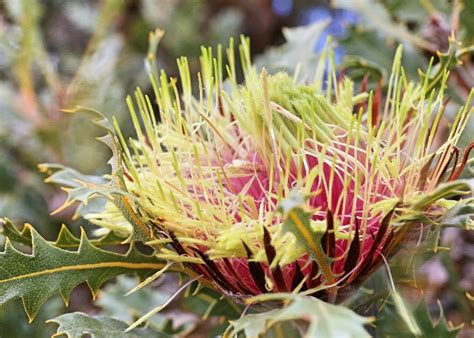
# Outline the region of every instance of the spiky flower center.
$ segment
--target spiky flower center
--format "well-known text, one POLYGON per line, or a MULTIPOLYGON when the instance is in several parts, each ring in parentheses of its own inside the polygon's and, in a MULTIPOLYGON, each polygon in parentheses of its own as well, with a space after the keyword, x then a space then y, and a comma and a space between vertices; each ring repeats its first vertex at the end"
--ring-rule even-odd
MULTIPOLYGON (((433 91, 426 83, 418 85, 407 81, 400 69, 400 50, 396 56, 384 108, 378 108, 371 93, 354 94, 354 83, 347 78, 337 82, 333 69, 323 87, 325 56, 321 58, 314 80, 302 85, 285 73, 270 75, 251 66, 247 43, 243 41, 241 51, 245 82, 238 86, 232 47, 228 49, 228 80, 223 83, 221 50, 215 59, 209 49, 203 50, 196 98, 192 94, 192 87, 186 59, 179 59, 181 89, 164 75, 151 77, 159 109, 160 122, 156 120, 150 99, 137 90, 135 107, 130 97, 128 102, 137 137, 128 144, 118 131, 123 150, 123 165, 126 189, 141 220, 151 227, 154 238, 150 238, 152 244, 164 244, 159 255, 164 258, 191 265, 195 272, 206 276, 225 291, 244 294, 292 290, 299 286, 309 287, 351 280, 375 267, 397 233, 403 221, 388 223, 395 209, 402 219, 419 210, 431 208, 425 197, 439 183, 450 161, 450 155, 471 113, 467 106, 458 114, 446 143, 433 150, 437 128, 444 110, 443 98, 444 82, 439 91, 433 91), (307 199, 299 205, 308 217, 308 223, 278 208, 296 192, 307 199), (288 231, 288 222, 293 222, 299 233, 288 231)), ((94 215, 91 219, 104 226, 117 222, 109 214, 94 215)))

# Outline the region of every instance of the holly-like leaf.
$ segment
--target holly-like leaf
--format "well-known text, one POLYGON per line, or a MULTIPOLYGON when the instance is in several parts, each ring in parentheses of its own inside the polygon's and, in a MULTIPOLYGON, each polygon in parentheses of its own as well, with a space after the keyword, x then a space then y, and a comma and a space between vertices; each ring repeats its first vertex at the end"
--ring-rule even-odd
MULTIPOLYGON (((12 243, 19 243, 28 247, 31 247, 32 243, 31 238, 31 226, 26 226, 21 230, 8 219, 4 219, 1 234, 8 238, 12 243)), ((57 238, 54 242, 48 241, 56 247, 66 249, 77 249, 80 245, 81 240, 77 237, 63 224, 57 238)), ((120 245, 128 238, 115 232, 112 231, 99 238, 89 239, 90 243, 95 246, 100 247, 105 246, 120 245)))
POLYGON ((30 231, 31 227, 25 226, 21 232, 16 225, 12 223, 9 219, 0 220, 0 224, 2 224, 2 228, 1 234, 7 238, 12 242, 22 244, 28 247, 31 247, 31 233, 30 231))
MULTIPOLYGON (((358 291, 342 303, 362 314, 370 313, 376 317, 373 330, 378 336, 383 337, 411 338, 416 337, 456 337, 462 326, 453 327, 449 325, 440 304, 438 320, 434 323, 423 297, 416 307, 406 301, 413 296, 408 288, 408 293, 403 295, 393 292, 389 276, 384 269, 380 269, 373 275, 366 282, 358 291)), ((414 271, 419 268, 419 264, 413 265, 406 253, 402 253, 395 257, 397 264, 404 266, 393 268, 393 258, 391 264, 391 274, 396 275, 398 280, 408 280, 409 276, 402 275, 399 271, 399 269, 410 271, 414 271)))
POLYGON ((168 335, 155 331, 149 328, 136 328, 128 332, 123 332, 127 329, 128 324, 122 321, 110 317, 102 316, 90 316, 84 313, 78 312, 74 312, 72 313, 68 313, 47 321, 49 323, 55 323, 59 325, 55 336, 65 335, 69 338, 81 338, 86 334, 93 338, 100 338, 119 337, 128 338, 151 337, 169 337, 168 335))
POLYGON ((257 337, 264 334, 274 325, 278 323, 295 320, 302 320, 308 323, 308 327, 305 336, 308 337, 342 337, 353 338, 371 337, 363 327, 372 320, 369 318, 360 316, 344 306, 330 304, 316 298, 293 294, 288 296, 291 300, 290 304, 280 309, 275 309, 265 313, 251 314, 246 315, 235 321, 231 321, 232 328, 231 336, 242 332, 248 337, 257 337))
POLYGON ((83 174, 76 170, 59 164, 44 163, 37 166, 41 172, 47 173, 49 176, 45 179, 46 183, 52 183, 60 185, 65 187, 69 187, 74 188, 82 186, 80 182, 84 182, 99 185, 107 183, 107 180, 100 176, 92 175, 87 175, 83 174))
POLYGON ((274 317, 272 316, 277 314, 279 310, 275 309, 270 311, 262 313, 252 314, 248 314, 237 320, 230 322, 233 330, 231 335, 235 335, 238 333, 243 332, 245 335, 245 337, 257 337, 260 335, 265 333, 269 327, 267 321, 274 317))
POLYGON ((70 293, 74 287, 83 282, 87 283, 94 297, 101 285, 107 280, 118 275, 124 274, 135 273, 141 277, 145 277, 164 267, 163 263, 153 256, 142 255, 132 244, 126 254, 120 254, 100 249, 91 244, 84 231, 82 232, 79 246, 77 251, 69 251, 56 247, 44 239, 31 227, 27 225, 31 234, 32 254, 26 254, 18 251, 7 237, 4 251, 0 253, 0 306, 13 299, 21 298, 26 312, 31 322, 43 303, 56 293, 59 292, 66 304, 70 293))
POLYGON ((422 300, 414 310, 407 306, 406 308, 407 312, 406 314, 416 325, 419 330, 419 334, 415 335, 409 328, 406 321, 402 317, 400 313, 391 302, 387 302, 382 308, 382 312, 377 315, 377 320, 375 323, 375 330, 383 336, 391 337, 410 338, 415 336, 432 337, 455 338, 458 334, 462 327, 462 325, 455 327, 451 327, 448 323, 440 305, 440 312, 439 319, 434 323, 425 302, 422 300))
MULTIPOLYGON (((111 201, 119 209, 126 220, 132 227, 132 232, 129 241, 139 241, 144 242, 153 238, 151 229, 141 220, 139 206, 134 204, 132 195, 128 193, 125 183, 123 165, 122 148, 119 135, 116 134, 114 126, 105 115, 95 110, 83 107, 79 107, 66 111, 72 113, 81 113, 91 115, 93 118, 92 122, 106 131, 106 135, 96 138, 112 150, 112 156, 108 163, 111 167, 110 181, 105 184, 87 183, 77 179, 72 180, 80 183, 80 187, 64 188, 68 194, 68 199, 65 205, 66 207, 77 201, 85 204, 93 197, 104 197, 111 201)), ((54 165, 42 165, 47 169, 51 169, 54 165)), ((71 175, 71 170, 66 173, 71 175)))
POLYGON ((104 205, 107 197, 116 194, 122 194, 121 189, 114 189, 110 181, 100 176, 90 175, 85 175, 74 169, 57 164, 44 163, 37 166, 40 171, 48 175, 44 182, 59 185, 67 194, 67 199, 63 204, 56 212, 64 209, 78 202, 78 206, 73 217, 75 218, 83 217, 88 213, 102 211, 104 205))
POLYGON ((424 336, 429 337, 455 338, 458 334, 462 327, 462 325, 457 327, 450 327, 444 315, 444 312, 440 304, 440 313, 438 321, 434 324, 425 302, 422 300, 416 309, 413 314, 419 326, 422 331, 424 336))

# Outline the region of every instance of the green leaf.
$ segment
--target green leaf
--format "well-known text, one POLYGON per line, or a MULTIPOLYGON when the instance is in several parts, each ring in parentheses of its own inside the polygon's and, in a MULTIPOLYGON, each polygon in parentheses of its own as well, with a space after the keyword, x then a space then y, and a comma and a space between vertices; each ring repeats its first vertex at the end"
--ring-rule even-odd
POLYGON ((452 9, 452 5, 446 0, 430 0, 428 6, 424 6, 423 1, 401 0, 385 0, 384 2, 387 9, 391 14, 397 18, 406 22, 410 21, 420 26, 428 20, 430 15, 432 15, 434 11, 439 12, 443 12, 448 15, 451 9, 452 9))
MULTIPOLYGON (((376 316, 376 321, 373 323, 374 329, 378 336, 383 337, 411 338, 418 337, 455 337, 463 325, 456 327, 450 327, 447 322, 440 304, 440 310, 439 319, 434 323, 424 300, 419 301, 417 307, 412 305, 418 301, 410 303, 406 302, 412 300, 413 295, 410 290, 401 288, 401 292, 408 291, 402 294, 396 294, 392 289, 390 278, 384 269, 380 269, 354 294, 343 303, 361 314, 370 313, 376 316)), ((419 264, 413 267, 408 256, 405 252, 399 260, 405 265, 401 268, 413 271, 419 268, 419 264)), ((390 268, 394 277, 395 275, 397 280, 406 280, 408 277, 400 273, 398 268, 390 268)), ((454 292, 453 287, 449 286, 450 292, 454 292)), ((457 285, 459 279, 454 278, 457 285)), ((464 294, 464 290, 460 293, 464 294)))
MULTIPOLYGON (((339 41, 344 48, 346 54, 343 60, 342 69, 348 68, 350 76, 356 80, 361 79, 365 76, 364 70, 369 74, 371 80, 378 80, 380 76, 387 80, 387 74, 389 74, 393 63, 394 51, 385 37, 380 35, 377 31, 365 30, 359 27, 350 27, 347 31, 346 36, 339 41)), ((418 68, 426 68, 426 63, 421 53, 416 49, 405 48, 403 51, 404 69, 409 77, 418 78, 418 68)))
POLYGON ((44 310, 39 313, 36 319, 33 323, 28 323, 22 306, 20 302, 11 303, 8 307, 0 307, 0 337, 24 337, 45 338, 49 338, 56 332, 55 327, 45 327, 44 323, 49 318, 61 315, 65 311, 63 303, 58 295, 45 303, 44 310))
POLYGON ((331 285, 335 283, 335 277, 329 264, 330 260, 325 254, 321 244, 321 239, 323 235, 323 232, 314 231, 310 223, 311 217, 313 213, 305 210, 305 198, 296 191, 292 191, 289 197, 283 200, 280 204, 279 209, 283 213, 284 219, 282 230, 284 232, 289 232, 294 235, 298 243, 305 248, 305 249, 318 264, 327 283, 331 285))
POLYGON ((280 204, 280 209, 284 216, 284 220, 282 229, 283 231, 292 233, 300 244, 304 247, 309 254, 317 259, 318 255, 323 252, 320 244, 320 240, 324 233, 314 231, 311 226, 310 221, 313 213, 305 210, 305 198, 296 191, 292 191, 289 197, 283 200, 280 204))
POLYGON ((463 0, 465 1, 461 1, 463 5, 463 9, 460 16, 460 23, 465 30, 465 40, 467 45, 472 44, 474 40, 474 2, 469 0, 463 0))
POLYGON ((152 256, 142 255, 132 244, 126 254, 120 254, 102 250, 91 244, 84 231, 82 232, 78 251, 69 251, 56 247, 41 237, 31 226, 27 225, 31 233, 32 253, 26 254, 19 251, 13 246, 7 237, 4 252, 0 253, 0 306, 13 299, 21 298, 26 312, 31 323, 42 304, 58 291, 66 304, 70 293, 75 286, 86 281, 94 297, 101 285, 107 280, 120 274, 135 273, 142 277, 149 275, 155 271, 161 269, 165 265, 152 256))
POLYGON ((421 37, 408 30, 408 28, 402 23, 395 21, 383 4, 375 0, 360 0, 356 1, 346 0, 333 0, 332 5, 336 7, 343 8, 357 12, 362 18, 365 27, 372 30, 382 33, 387 36, 398 40, 402 42, 408 42, 414 46, 424 49, 432 49, 432 45, 421 37))
MULTIPOLYGON (((20 231, 17 226, 7 219, 3 219, 3 227, 1 233, 12 242, 21 244, 30 247, 32 246, 31 237, 31 226, 26 226, 20 231)), ((70 232, 66 225, 63 224, 57 238, 54 242, 48 241, 56 247, 66 249, 77 249, 80 245, 80 239, 70 232)), ((101 237, 89 240, 91 244, 98 247, 105 246, 120 245, 128 238, 112 231, 101 237)))
POLYGON ((0 221, 2 223, 2 229, 1 234, 7 238, 12 242, 21 244, 31 248, 31 233, 30 231, 31 227, 25 226, 21 232, 9 219, 4 219, 0 221))
POLYGON ((244 333, 246 337, 257 337, 260 335, 265 333, 269 327, 267 323, 271 318, 279 312, 279 310, 275 309, 270 311, 262 313, 252 314, 248 314, 239 319, 235 321, 231 321, 231 323, 233 330, 231 335, 235 335, 240 332, 244 333))
POLYGON ((108 182, 102 176, 90 175, 85 175, 74 169, 59 164, 45 163, 42 164, 38 165, 39 170, 49 174, 48 178, 45 181, 48 183, 52 183, 60 185, 65 187, 69 187, 74 188, 82 186, 80 182, 84 182, 94 184, 104 184, 108 182))
POLYGON ((84 313, 78 312, 74 312, 72 313, 68 313, 47 321, 49 323, 55 323, 59 325, 56 335, 54 336, 65 335, 69 338, 80 338, 87 334, 94 338, 102 338, 119 337, 128 338, 151 337, 168 337, 167 335, 154 331, 149 328, 136 328, 128 332, 124 332, 128 326, 125 322, 110 317, 100 316, 90 316, 84 313))
POLYGON ((302 74, 306 74, 315 69, 318 60, 317 55, 314 51, 316 44, 324 30, 328 26, 328 21, 319 21, 310 25, 291 28, 284 28, 283 32, 286 42, 281 46, 269 48, 267 51, 256 59, 256 65, 259 67, 265 66, 270 73, 285 70, 290 74, 294 73, 298 64, 300 64, 302 74))
MULTIPOLYGON (((215 291, 205 287, 203 287, 196 291, 190 292, 183 300, 183 304, 185 308, 190 310, 203 316, 203 319, 206 319, 210 316, 223 316, 228 319, 238 318, 241 314, 243 310, 240 306, 215 291)), ((198 284, 197 287, 201 287, 198 284)))
POLYGON ((82 217, 88 213, 102 211, 104 203, 99 203, 106 200, 107 196, 123 193, 120 189, 114 189, 109 180, 107 180, 100 176, 88 175, 83 174, 76 170, 59 164, 44 163, 37 166, 39 170, 48 175, 44 182, 55 184, 61 187, 67 194, 67 199, 61 207, 56 212, 70 206, 74 203, 79 203, 75 213, 74 218, 82 217))
POLYGON ((455 338, 458 334, 462 327, 462 325, 457 327, 450 327, 447 322, 441 304, 439 304, 440 312, 439 318, 437 322, 433 323, 432 319, 425 302, 422 300, 418 306, 415 310, 413 314, 424 336, 428 337, 432 337, 455 338))
MULTIPOLYGON (((166 279, 160 285, 164 287, 150 288, 143 288, 126 296, 124 295, 136 286, 136 279, 130 277, 120 276, 115 283, 108 285, 102 289, 95 304, 102 308, 102 314, 116 318, 126 322, 131 322, 147 313, 152 308, 167 301, 172 295, 172 291, 168 289, 172 281, 167 279, 172 276, 161 276, 166 279)), ((172 331, 165 330, 172 324, 172 315, 165 313, 159 313, 148 319, 148 325, 155 329, 168 334, 174 334, 190 327, 194 323, 188 322, 172 331)))
POLYGON ((431 337, 456 338, 463 325, 456 327, 450 327, 447 322, 440 304, 440 313, 438 321, 434 324, 425 302, 422 300, 414 310, 407 308, 409 312, 408 314, 417 325, 420 331, 420 335, 414 335, 409 329, 405 320, 403 320, 399 312, 397 311, 392 303, 388 302, 383 306, 383 311, 377 316, 378 318, 375 323, 376 331, 385 337, 398 337, 402 338, 423 337, 431 337))
POLYGON ((370 337, 364 327, 372 319, 360 316, 344 306, 330 304, 316 298, 292 294, 287 295, 292 300, 290 304, 280 309, 275 309, 265 313, 251 314, 246 315, 235 321, 231 321, 232 329, 231 336, 242 332, 248 337, 257 337, 266 333, 274 324, 294 320, 302 320, 308 323, 308 327, 305 336, 308 337, 340 337, 355 338, 370 337))
POLYGON ((444 227, 457 227, 470 230, 474 229, 474 203, 470 202, 472 203, 466 202, 467 203, 460 202, 446 212, 446 213, 440 221, 440 225, 444 227))
POLYGON ((93 184, 90 186, 81 183, 81 187, 68 191, 68 195, 69 205, 72 201, 87 202, 92 196, 99 196, 109 198, 121 212, 124 217, 132 226, 133 231, 128 241, 139 241, 144 242, 153 238, 152 232, 148 225, 141 221, 139 206, 133 204, 133 195, 128 193, 125 183, 123 168, 122 150, 118 135, 116 135, 114 127, 105 115, 95 110, 83 107, 77 107, 76 109, 66 111, 72 113, 80 113, 87 114, 93 117, 93 123, 107 132, 107 134, 97 139, 105 144, 112 152, 112 156, 108 163, 111 167, 110 181, 106 184, 93 184))

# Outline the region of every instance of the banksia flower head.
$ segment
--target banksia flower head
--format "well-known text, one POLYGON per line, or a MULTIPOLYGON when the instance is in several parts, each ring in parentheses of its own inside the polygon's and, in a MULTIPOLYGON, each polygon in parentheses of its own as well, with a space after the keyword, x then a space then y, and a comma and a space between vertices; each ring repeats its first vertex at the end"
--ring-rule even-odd
POLYGON ((180 79, 169 79, 164 72, 150 71, 158 112, 154 112, 152 100, 138 89, 135 94, 135 104, 130 97, 128 103, 137 137, 127 142, 116 125, 116 147, 112 177, 118 193, 110 192, 111 200, 101 213, 87 215, 90 220, 103 227, 131 233, 133 239, 140 239, 159 249, 157 255, 194 276, 201 276, 200 281, 228 295, 239 298, 274 292, 301 290, 322 298, 334 300, 338 291, 363 280, 389 256, 396 252, 408 235, 436 222, 453 204, 445 198, 458 194, 464 185, 450 182, 458 177, 467 160, 455 146, 472 112, 468 104, 458 112, 444 143, 440 143, 438 130, 445 106, 444 92, 447 72, 440 71, 436 88, 428 76, 419 84, 408 81, 400 65, 401 49, 397 50, 385 100, 371 92, 354 93, 354 83, 348 78, 337 79, 333 70, 324 75, 331 52, 323 53, 313 77, 308 76, 303 83, 283 71, 272 75, 251 65, 248 41, 242 38, 240 50, 243 83, 239 84, 233 45, 227 49, 228 66, 223 65, 221 48, 214 59, 211 49, 203 49, 200 72, 193 88, 186 58, 178 59, 180 79))

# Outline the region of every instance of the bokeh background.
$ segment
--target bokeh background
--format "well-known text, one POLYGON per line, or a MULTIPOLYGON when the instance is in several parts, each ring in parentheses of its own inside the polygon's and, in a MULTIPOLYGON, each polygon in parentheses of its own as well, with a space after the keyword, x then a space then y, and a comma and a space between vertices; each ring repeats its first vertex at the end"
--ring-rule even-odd
MULTIPOLYGON (((33 223, 45 237, 51 239, 56 236, 63 222, 77 229, 80 224, 89 230, 91 226, 82 220, 71 220, 72 208, 51 215, 64 201, 65 193, 43 182, 44 176, 36 169, 39 163, 60 163, 88 174, 102 174, 108 171, 106 163, 110 155, 106 147, 94 140, 101 132, 94 128, 87 117, 73 115, 60 110, 81 106, 91 107, 110 117, 115 116, 125 124, 127 113, 125 98, 138 85, 145 91, 150 91, 143 61, 147 51, 147 33, 158 27, 166 31, 157 55, 158 65, 171 76, 177 74, 176 58, 182 55, 188 56, 192 71, 197 72, 201 45, 227 44, 229 37, 238 38, 242 34, 250 37, 253 56, 257 63, 267 65, 269 69, 293 69, 298 60, 306 62, 308 69, 330 35, 337 45, 335 59, 339 69, 361 83, 367 73, 369 88, 374 88, 385 79, 390 70, 394 50, 399 43, 405 44, 404 63, 409 77, 417 78, 419 68, 426 68, 431 57, 437 58, 436 50, 445 51, 449 48, 448 38, 455 30, 457 39, 467 46, 474 44, 474 1, 424 0, 347 0, 325 1, 283 0, 108 0, 102 1, 18 0, 1 0, 0 5, 0 216, 9 218, 17 224, 33 223), (285 31, 283 27, 305 26, 285 31)), ((451 229, 443 235, 442 244, 453 248, 420 265, 416 292, 407 287, 407 294, 419 299, 420 287, 434 318, 440 314, 439 301, 449 321, 455 324, 473 320, 473 304, 466 295, 474 295, 474 234, 458 229, 451 229)), ((65 310, 59 297, 49 302, 35 321, 29 326, 19 303, 0 308, 0 337, 48 337, 55 329, 54 325, 45 325, 43 321, 65 311, 112 314, 126 319, 134 315, 117 312, 121 305, 116 303, 121 290, 126 290, 131 281, 121 278, 116 286, 107 286, 96 305, 91 305, 91 297, 85 286, 74 291, 69 308, 65 310)), ((474 83, 474 69, 471 58, 466 57, 463 64, 453 69, 450 80, 448 115, 452 116, 458 104, 465 100, 474 83)), ((156 304, 167 294, 163 292, 143 294, 126 306, 137 314, 156 304)), ((206 332, 206 324, 199 321, 199 313, 179 312, 178 325, 191 321, 197 322, 195 332, 206 332)), ((471 141, 474 125, 472 121, 460 144, 461 148, 471 141)), ((467 337, 474 333, 468 324, 461 333, 467 337)))

